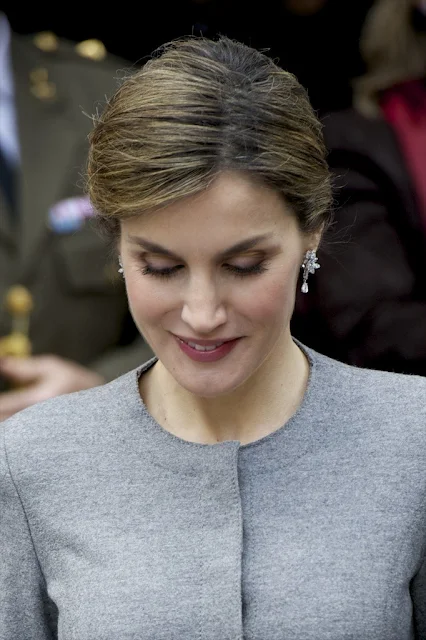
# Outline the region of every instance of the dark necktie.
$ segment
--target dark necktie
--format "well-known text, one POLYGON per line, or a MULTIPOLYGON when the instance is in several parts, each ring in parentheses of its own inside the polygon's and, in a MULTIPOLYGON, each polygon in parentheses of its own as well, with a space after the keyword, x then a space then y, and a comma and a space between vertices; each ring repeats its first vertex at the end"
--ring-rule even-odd
POLYGON ((10 162, 6 157, 0 145, 0 191, 2 192, 5 199, 8 204, 12 218, 14 218, 16 211, 15 173, 16 171, 10 162))

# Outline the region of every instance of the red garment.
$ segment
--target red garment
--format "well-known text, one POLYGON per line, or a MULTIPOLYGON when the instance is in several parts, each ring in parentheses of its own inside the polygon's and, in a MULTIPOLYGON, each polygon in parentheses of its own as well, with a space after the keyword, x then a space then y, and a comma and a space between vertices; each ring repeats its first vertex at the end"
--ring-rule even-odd
POLYGON ((379 102, 386 121, 390 124, 398 139, 407 167, 412 179, 417 198, 420 213, 426 230, 426 80, 414 80, 400 84, 385 92, 379 102))

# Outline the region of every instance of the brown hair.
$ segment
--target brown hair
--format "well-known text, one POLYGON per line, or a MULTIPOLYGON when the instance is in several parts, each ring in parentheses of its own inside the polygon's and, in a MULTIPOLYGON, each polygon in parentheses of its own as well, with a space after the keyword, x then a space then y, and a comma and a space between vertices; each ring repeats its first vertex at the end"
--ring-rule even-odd
POLYGON ((366 71, 364 75, 354 81, 354 104, 357 109, 368 116, 377 116, 381 113, 378 104, 380 93, 401 82, 422 77, 426 74, 426 37, 424 33, 416 32, 412 20, 413 0, 376 0, 366 17, 360 39, 360 51, 366 66, 366 71))
POLYGON ((206 189, 220 172, 227 170, 241 171, 278 191, 292 208, 302 231, 317 232, 329 221, 331 190, 321 126, 311 107, 306 93, 294 76, 280 68, 263 53, 225 37, 214 41, 203 38, 188 37, 165 45, 138 71, 125 79, 100 116, 95 116, 95 125, 91 134, 87 178, 88 192, 101 221, 114 237, 119 233, 119 220, 158 208, 206 189))

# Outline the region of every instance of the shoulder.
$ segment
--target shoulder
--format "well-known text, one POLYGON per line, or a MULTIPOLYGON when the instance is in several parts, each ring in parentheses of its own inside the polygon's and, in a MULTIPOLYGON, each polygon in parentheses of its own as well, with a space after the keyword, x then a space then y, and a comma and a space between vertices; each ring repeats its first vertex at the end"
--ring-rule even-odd
POLYGON ((367 474, 371 481, 371 486, 393 486, 402 500, 416 492, 424 493, 426 487, 426 377, 371 370, 346 365, 318 354, 313 357, 314 363, 313 368, 308 416, 318 432, 327 434, 330 457, 335 452, 340 464, 347 466, 348 473, 367 474))
POLYGON ((37 451, 41 461, 52 447, 57 450, 74 450, 93 442, 94 438, 100 438, 116 425, 126 418, 131 406, 134 406, 137 398, 137 371, 134 370, 104 385, 87 390, 63 395, 36 404, 18 413, 0 424, 0 430, 3 434, 6 450, 12 456, 37 458, 37 451))
POLYGON ((383 118, 368 118, 353 108, 350 108, 339 111, 331 112, 323 116, 322 122, 325 140, 327 146, 329 150, 339 149, 344 150, 363 151, 372 149, 377 143, 384 144, 388 147, 394 147, 394 136, 391 128, 383 118))
POLYGON ((308 349, 316 370, 319 403, 318 410, 328 414, 333 414, 345 421, 349 421, 356 428, 379 432, 383 430, 390 436, 405 433, 426 446, 426 377, 361 368, 343 363, 308 349))
POLYGON ((59 37, 54 32, 40 32, 30 35, 14 35, 14 55, 25 57, 34 69, 46 69, 54 82, 59 85, 63 78, 63 85, 69 87, 69 93, 81 87, 96 94, 104 92, 109 94, 117 88, 122 78, 129 74, 133 70, 130 62, 108 52, 102 41, 95 39, 89 39, 78 42, 59 37))
POLYGON ((86 68, 95 72, 106 69, 111 70, 123 66, 130 66, 129 62, 108 52, 104 44, 101 40, 94 38, 87 39, 83 41, 76 41, 60 37, 54 33, 49 31, 45 31, 29 35, 24 37, 28 45, 40 54, 44 55, 46 60, 58 63, 66 63, 79 66, 81 68, 86 68))
POLYGON ((329 113, 322 119, 325 144, 328 151, 328 162, 331 169, 335 172, 334 183, 337 195, 340 188, 345 187, 359 191, 381 190, 381 196, 391 201, 396 195, 397 201, 403 197, 403 207, 408 207, 410 211, 415 207, 412 197, 411 181, 406 169, 399 143, 391 126, 382 118, 368 118, 353 108, 341 111, 329 113))
POLYGON ((421 392, 426 393, 426 377, 415 375, 384 371, 359 367, 341 362, 307 348, 308 352, 311 356, 315 366, 325 372, 332 377, 339 388, 353 391, 356 390, 369 395, 379 403, 384 397, 394 404, 410 402, 413 406, 417 406, 426 413, 426 396, 422 396, 421 392), (396 390, 401 392, 396 394, 396 390))

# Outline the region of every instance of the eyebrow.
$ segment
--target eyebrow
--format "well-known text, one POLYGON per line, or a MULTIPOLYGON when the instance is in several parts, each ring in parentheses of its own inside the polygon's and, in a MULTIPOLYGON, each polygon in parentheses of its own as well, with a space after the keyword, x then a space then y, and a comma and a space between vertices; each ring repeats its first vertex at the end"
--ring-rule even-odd
MULTIPOLYGON (((273 234, 263 234, 242 241, 231 246, 219 254, 219 259, 223 259, 233 255, 247 251, 255 247, 262 242, 271 238, 273 234)), ((182 259, 171 251, 160 245, 147 240, 141 237, 132 235, 128 235, 127 239, 130 243, 138 246, 146 250, 146 251, 178 260, 182 259)))

